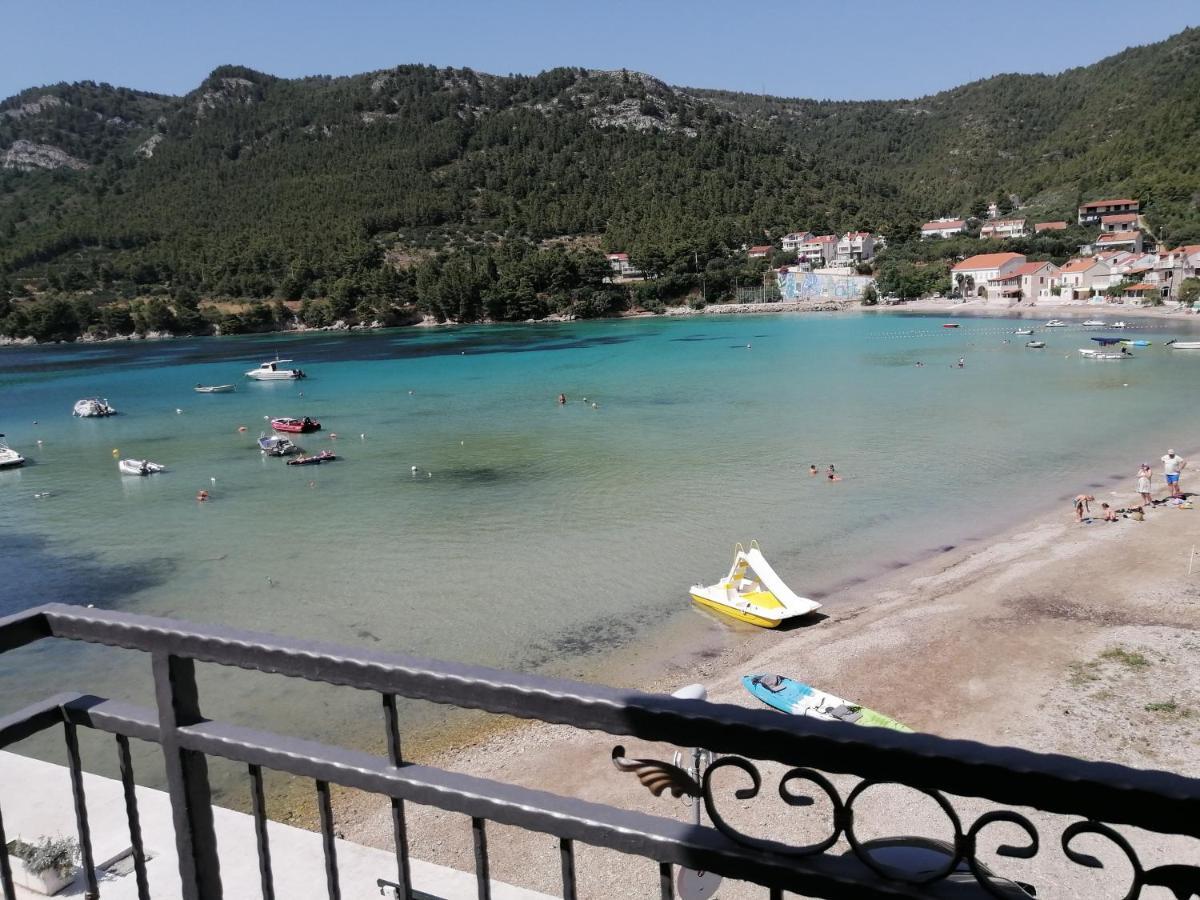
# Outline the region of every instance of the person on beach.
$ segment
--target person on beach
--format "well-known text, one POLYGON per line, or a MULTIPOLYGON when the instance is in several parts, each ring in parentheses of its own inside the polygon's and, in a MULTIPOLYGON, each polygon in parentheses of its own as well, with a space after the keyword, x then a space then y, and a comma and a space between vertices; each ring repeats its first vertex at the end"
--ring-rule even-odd
POLYGON ((1117 517, 1115 512, 1107 501, 1101 504, 1103 512, 1103 519, 1107 522, 1117 522, 1117 517))
POLYGON ((1137 490, 1141 497, 1143 505, 1152 504, 1151 491, 1152 470, 1148 463, 1143 462, 1140 467, 1137 474, 1137 490))
POLYGON ((1187 464, 1173 449, 1169 449, 1166 454, 1161 458, 1163 465, 1165 478, 1172 498, 1176 498, 1181 496, 1179 485, 1180 474, 1187 464))
POLYGON ((1084 522, 1085 513, 1090 517, 1090 510, 1089 503, 1095 500, 1095 496, 1084 494, 1075 495, 1073 502, 1077 522, 1080 523, 1084 522))

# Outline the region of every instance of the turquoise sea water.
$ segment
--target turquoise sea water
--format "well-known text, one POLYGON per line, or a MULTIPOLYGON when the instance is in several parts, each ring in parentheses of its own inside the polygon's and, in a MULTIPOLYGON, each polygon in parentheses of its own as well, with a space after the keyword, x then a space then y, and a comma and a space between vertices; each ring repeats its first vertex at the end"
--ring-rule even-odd
MULTIPOLYGON (((0 472, 0 615, 44 601, 76 602, 524 670, 586 675, 607 651, 647 638, 662 645, 723 637, 733 626, 689 606, 687 587, 724 574, 733 542, 755 538, 796 592, 816 595, 989 531, 1079 491, 1132 490, 1137 463, 1200 443, 1185 397, 1200 372, 1200 354, 1136 348, 1134 360, 1108 363, 1078 358, 1091 333, 1077 327, 1048 331, 1046 351, 1026 351, 1012 320, 966 319, 953 331, 931 317, 865 314, 665 319, 4 349, 0 354, 0 431, 33 462, 22 470, 0 472), (298 441, 309 451, 332 447, 343 459, 321 467, 293 468, 260 456, 254 443, 267 415, 314 416, 325 430, 298 441), (254 384, 241 373, 277 353, 295 359, 312 377, 296 383, 254 384), (144 479, 119 476, 112 451, 165 463, 168 473, 144 479), (72 419, 72 402, 93 394, 109 398, 122 414, 107 420, 72 419), (836 464, 843 482, 808 477, 808 464, 836 464), (197 383, 238 383, 233 395, 197 395, 197 383)), ((4 711, 54 690, 74 688, 148 701, 148 660, 93 648, 37 646, 0 658, 4 711)), ((299 710, 300 687, 280 680, 213 672, 205 700, 210 712, 317 737, 346 733, 377 701, 308 688, 320 713, 299 710)), ((1184 331, 1149 322, 1122 335, 1161 341, 1184 331)))

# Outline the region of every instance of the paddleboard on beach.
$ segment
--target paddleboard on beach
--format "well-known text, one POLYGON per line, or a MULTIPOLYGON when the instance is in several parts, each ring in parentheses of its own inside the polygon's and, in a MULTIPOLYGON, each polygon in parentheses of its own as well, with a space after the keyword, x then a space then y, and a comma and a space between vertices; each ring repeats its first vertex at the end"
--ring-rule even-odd
POLYGON ((871 727, 879 727, 908 732, 912 729, 886 715, 830 694, 785 676, 759 674, 743 676, 742 682, 747 691, 766 704, 788 714, 812 717, 828 721, 839 721, 871 727))

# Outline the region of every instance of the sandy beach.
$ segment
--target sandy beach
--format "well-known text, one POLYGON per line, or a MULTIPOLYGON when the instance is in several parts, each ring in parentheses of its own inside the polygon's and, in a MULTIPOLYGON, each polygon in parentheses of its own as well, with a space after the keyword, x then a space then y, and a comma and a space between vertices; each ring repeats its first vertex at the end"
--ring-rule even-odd
MULTIPOLYGON (((1067 501, 988 541, 943 553, 825 598, 832 615, 818 624, 773 635, 767 651, 760 640, 679 660, 651 682, 626 685, 665 692, 692 681, 704 682, 713 701, 755 705, 738 680, 746 673, 779 671, 894 715, 918 731, 1200 776, 1200 564, 1188 575, 1189 560, 1200 531, 1200 509, 1152 508, 1143 520, 1077 525, 1067 501)), ((617 739, 563 727, 507 722, 421 762, 666 816, 690 814, 679 802, 653 798, 630 776, 615 772, 608 756, 617 739)), ((1100 872, 1073 867, 1056 846, 1064 819, 1034 813, 1046 846, 1032 861, 991 858, 998 870, 1036 885, 1041 896, 1089 898, 1123 893, 1129 869, 1112 847, 1098 841, 1091 850, 1113 864, 1100 872)), ((493 877, 546 892, 560 889, 556 844, 547 837, 494 826, 489 831, 493 877)), ((578 849, 581 897, 657 897, 652 864, 588 847, 578 849)), ((414 856, 468 870, 473 866, 469 821, 437 810, 410 807, 409 835, 414 856)), ((349 839, 376 846, 391 846, 389 807, 375 798, 345 792, 338 798, 338 825, 349 839)), ((896 792, 886 807, 879 806, 878 833, 946 834, 931 804, 896 792)), ((781 803, 760 802, 734 814, 749 830, 799 841, 807 831, 781 803)), ((1194 842, 1133 834, 1144 863, 1181 862, 1200 853, 1194 842)), ((1137 499, 1131 483, 1095 495, 1119 508, 1137 499)), ((628 755, 670 759, 674 748, 627 742, 628 755)), ((761 888, 734 884, 721 890, 720 897, 761 896, 761 888)), ((984 804, 961 799, 956 805, 968 822, 984 804)), ((997 830, 995 843, 1018 838, 997 830)), ((738 809, 732 797, 722 809, 738 809)))

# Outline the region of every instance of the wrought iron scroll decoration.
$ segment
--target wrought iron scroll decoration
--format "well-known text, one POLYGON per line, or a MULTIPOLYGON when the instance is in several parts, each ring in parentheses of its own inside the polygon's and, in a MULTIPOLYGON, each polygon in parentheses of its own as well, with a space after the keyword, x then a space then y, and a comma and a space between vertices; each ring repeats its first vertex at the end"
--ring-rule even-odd
MULTIPOLYGON (((873 872, 887 880, 923 885, 945 880, 965 863, 979 886, 989 895, 1004 900, 1013 897, 1011 889, 997 883, 996 877, 978 857, 979 838, 984 830, 997 823, 1017 825, 1028 839, 1024 845, 1000 844, 995 851, 998 856, 1026 860, 1037 856, 1042 844, 1037 828, 1029 819, 1008 809, 983 812, 966 831, 955 809, 941 792, 887 780, 861 780, 844 801, 829 778, 814 769, 792 768, 783 774, 777 788, 781 800, 790 807, 811 806, 815 797, 791 789, 798 782, 808 782, 824 794, 831 804, 831 830, 820 842, 797 846, 757 838, 739 831, 721 815, 713 782, 714 773, 730 767, 749 777, 751 785, 733 790, 737 800, 751 800, 759 795, 764 779, 753 762, 738 756, 723 756, 710 764, 699 782, 678 766, 652 759, 626 759, 624 747, 616 745, 611 754, 617 770, 633 773, 655 797, 669 791, 673 797, 686 796, 700 800, 714 827, 735 843, 762 851, 800 858, 823 854, 845 836, 856 859, 873 872), (855 831, 854 803, 871 787, 896 784, 931 798, 948 818, 954 832, 949 861, 934 872, 917 877, 885 865, 871 855, 855 831)), ((1164 887, 1178 900, 1200 900, 1200 866, 1171 864, 1145 870, 1130 842, 1112 827, 1089 819, 1068 824, 1061 837, 1062 850, 1071 863, 1090 868, 1104 868, 1102 861, 1070 846, 1080 835, 1091 834, 1105 838, 1119 849, 1132 867, 1133 876, 1123 900, 1137 900, 1148 886, 1164 887)))

